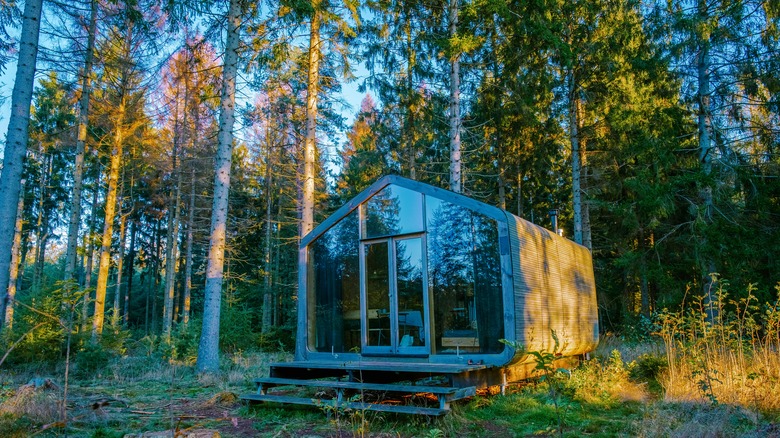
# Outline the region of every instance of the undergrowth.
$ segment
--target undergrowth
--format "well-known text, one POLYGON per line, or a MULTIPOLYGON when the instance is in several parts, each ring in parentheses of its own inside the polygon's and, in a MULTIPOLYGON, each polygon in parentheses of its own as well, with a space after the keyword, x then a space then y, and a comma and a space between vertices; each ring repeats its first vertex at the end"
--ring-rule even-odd
POLYGON ((749 286, 745 297, 737 299, 731 297, 727 290, 728 283, 722 280, 715 282, 718 286, 713 292, 714 299, 709 303, 701 296, 678 311, 662 310, 657 316, 657 334, 663 342, 665 348, 667 367, 660 380, 667 400, 677 402, 703 402, 713 405, 728 404, 756 410, 765 414, 776 414, 780 408, 780 284, 776 290, 778 297, 776 301, 762 304, 757 301, 754 288, 749 286))
MULTIPOLYGON (((267 375, 270 363, 290 360, 290 353, 258 353, 238 338, 227 340, 231 351, 223 356, 219 374, 199 377, 193 368, 197 346, 197 324, 175 327, 170 345, 155 336, 132 335, 115 320, 108 322, 102 343, 91 344, 87 333, 72 335, 72 371, 67 405, 68 423, 61 423, 64 379, 62 316, 60 307, 47 304, 46 324, 22 341, 0 370, 0 436, 58 435, 87 436, 121 436, 126 433, 209 427, 218 429, 223 436, 399 436, 420 437, 481 436, 730 436, 780 436, 780 286, 776 302, 758 303, 756 290, 749 288, 740 299, 728 294, 728 283, 718 279, 711 303, 702 298, 690 299, 678 310, 664 309, 635 325, 630 336, 606 335, 595 352, 571 372, 556 368, 556 352, 526 352, 534 357, 540 377, 509 388, 506 395, 483 395, 453 405, 453 411, 442 419, 351 411, 338 412, 294 407, 245 407, 236 402, 236 395, 254 391, 252 379, 267 375), (39 388, 36 383, 42 376, 54 384, 39 388)), ((6 348, 25 331, 42 323, 23 311, 13 333, 5 332, 0 347, 6 348)), ((286 344, 267 337, 261 340, 268 350, 285 350, 286 344)))

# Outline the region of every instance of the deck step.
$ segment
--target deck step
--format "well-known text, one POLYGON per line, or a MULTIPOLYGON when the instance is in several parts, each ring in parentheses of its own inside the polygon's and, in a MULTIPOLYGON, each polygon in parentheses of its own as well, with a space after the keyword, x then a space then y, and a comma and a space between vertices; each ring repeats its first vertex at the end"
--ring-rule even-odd
MULTIPOLYGON (((379 404, 356 402, 345 402, 343 401, 337 404, 339 409, 349 409, 398 413, 434 416, 440 416, 447 413, 448 409, 433 408, 403 405, 379 404)), ((327 406, 335 407, 335 400, 328 400, 324 401, 317 399, 299 397, 285 396, 273 394, 246 394, 240 396, 240 399, 255 402, 271 402, 289 404, 296 404, 322 407, 327 406)))
POLYGON ((427 386, 388 384, 357 382, 336 381, 328 380, 298 379, 278 378, 271 377, 267 378, 259 378, 253 381, 260 387, 289 386, 300 386, 343 389, 392 392, 403 393, 427 393, 447 395, 456 393, 463 388, 458 388, 443 386, 427 386))

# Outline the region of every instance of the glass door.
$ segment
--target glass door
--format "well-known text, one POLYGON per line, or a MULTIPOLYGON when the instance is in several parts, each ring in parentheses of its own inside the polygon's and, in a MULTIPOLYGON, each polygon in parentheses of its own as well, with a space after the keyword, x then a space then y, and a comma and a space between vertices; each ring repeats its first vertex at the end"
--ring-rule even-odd
POLYGON ((364 262, 364 283, 365 287, 364 300, 366 307, 363 320, 364 338, 363 351, 371 350, 375 352, 385 352, 390 353, 393 344, 390 314, 391 310, 391 297, 389 256, 389 240, 367 243, 363 244, 364 262))
POLYGON ((362 243, 361 249, 362 259, 364 316, 363 321, 363 351, 367 353, 392 355, 397 354, 429 354, 429 327, 426 273, 424 267, 423 237, 419 236, 414 237, 390 238, 362 243))

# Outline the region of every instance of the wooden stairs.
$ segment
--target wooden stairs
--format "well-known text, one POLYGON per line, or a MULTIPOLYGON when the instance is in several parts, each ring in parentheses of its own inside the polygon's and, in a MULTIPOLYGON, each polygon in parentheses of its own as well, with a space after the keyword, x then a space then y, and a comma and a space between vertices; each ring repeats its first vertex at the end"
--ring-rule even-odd
POLYGON ((366 362, 362 361, 338 363, 326 362, 301 361, 296 362, 271 364, 270 377, 255 379, 256 393, 243 395, 239 398, 251 402, 269 402, 315 406, 325 409, 345 409, 439 416, 446 414, 454 401, 474 396, 478 388, 486 386, 484 375, 490 368, 480 364, 469 364, 459 365, 399 362, 366 362), (306 388, 318 390, 313 396, 290 395, 291 389, 301 393, 306 388), (438 406, 433 407, 429 401, 436 399, 438 406), (416 401, 425 401, 421 404, 412 404, 416 401), (368 403, 368 398, 378 400, 368 403), (329 396, 323 397, 326 392, 329 396))

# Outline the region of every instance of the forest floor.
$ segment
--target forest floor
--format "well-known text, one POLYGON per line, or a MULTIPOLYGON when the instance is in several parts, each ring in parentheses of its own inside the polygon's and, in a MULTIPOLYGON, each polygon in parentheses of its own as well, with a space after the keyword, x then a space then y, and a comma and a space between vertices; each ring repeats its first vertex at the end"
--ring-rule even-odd
POLYGON ((67 389, 67 424, 63 423, 60 408, 65 397, 64 368, 26 367, 0 371, 0 436, 150 437, 178 436, 207 437, 350 437, 355 436, 400 437, 619 436, 734 436, 780 437, 780 412, 765 411, 737 405, 720 403, 705 396, 671 400, 654 377, 635 372, 636 361, 626 362, 616 353, 590 361, 571 374, 511 387, 507 395, 485 394, 454 404, 452 412, 441 418, 300 407, 269 404, 248 406, 240 402, 237 395, 253 392, 252 379, 268 374, 268 363, 290 358, 284 354, 244 353, 225 358, 219 375, 207 378, 198 377, 191 365, 173 364, 152 356, 118 358, 88 377, 74 370, 67 389))

